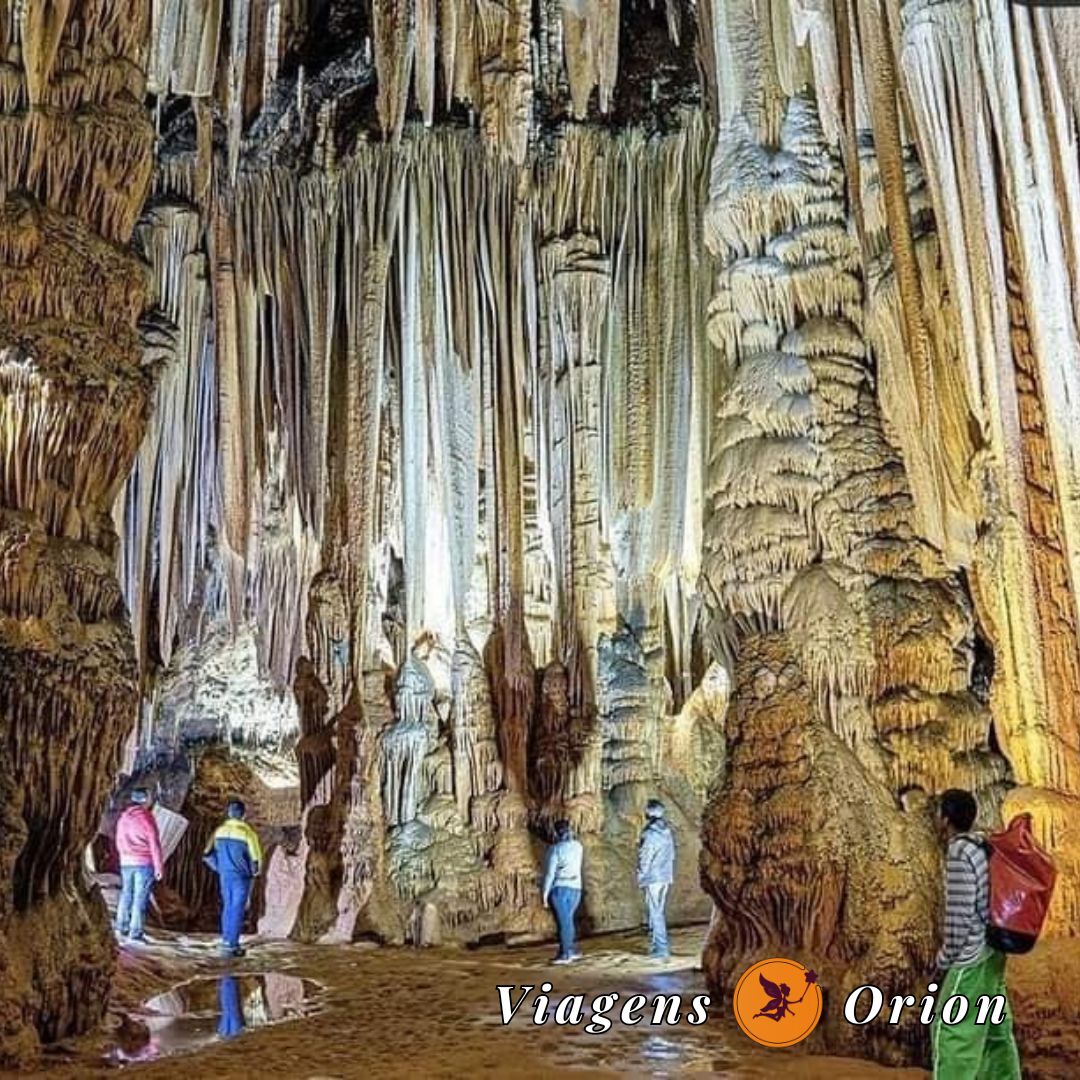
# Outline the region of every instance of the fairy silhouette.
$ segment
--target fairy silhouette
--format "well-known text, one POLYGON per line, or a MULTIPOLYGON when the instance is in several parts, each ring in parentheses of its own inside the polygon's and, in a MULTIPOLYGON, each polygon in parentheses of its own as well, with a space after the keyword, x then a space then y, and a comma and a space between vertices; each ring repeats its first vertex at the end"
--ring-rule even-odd
POLYGON ((759 981, 769 999, 767 1003, 753 1018, 766 1017, 779 1022, 786 1016, 795 1014, 791 1006, 800 1003, 805 997, 810 986, 816 982, 817 976, 813 970, 807 970, 804 974, 806 981, 806 987, 799 999, 790 1000, 790 987, 785 983, 777 984, 765 978, 764 973, 759 973, 759 981))

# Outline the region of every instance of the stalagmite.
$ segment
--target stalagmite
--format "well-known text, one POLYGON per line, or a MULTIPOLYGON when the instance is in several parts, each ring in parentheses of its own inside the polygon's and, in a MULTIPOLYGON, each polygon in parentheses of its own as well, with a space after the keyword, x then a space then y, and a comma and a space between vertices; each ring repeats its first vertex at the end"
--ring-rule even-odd
POLYGON ((380 766, 385 816, 390 826, 406 825, 417 817, 423 795, 421 784, 424 760, 428 753, 429 741, 434 738, 433 687, 430 676, 420 661, 410 660, 402 669, 397 686, 398 718, 392 729, 382 737, 380 766))

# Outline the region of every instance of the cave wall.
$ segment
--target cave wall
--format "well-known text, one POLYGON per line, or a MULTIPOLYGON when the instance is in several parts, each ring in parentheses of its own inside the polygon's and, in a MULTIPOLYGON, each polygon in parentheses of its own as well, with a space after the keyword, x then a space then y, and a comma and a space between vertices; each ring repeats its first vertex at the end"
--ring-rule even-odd
POLYGON ((110 514, 146 429, 155 355, 138 333, 145 293, 144 271, 128 244, 152 177, 154 131, 143 102, 149 6, 89 0, 51 4, 0 3, 0 633, 0 1067, 27 1060, 41 1039, 55 1040, 86 1029, 102 1016, 113 962, 112 937, 102 900, 87 892, 81 873, 83 848, 91 838, 138 705, 139 679, 132 634, 114 567, 118 544, 110 514))

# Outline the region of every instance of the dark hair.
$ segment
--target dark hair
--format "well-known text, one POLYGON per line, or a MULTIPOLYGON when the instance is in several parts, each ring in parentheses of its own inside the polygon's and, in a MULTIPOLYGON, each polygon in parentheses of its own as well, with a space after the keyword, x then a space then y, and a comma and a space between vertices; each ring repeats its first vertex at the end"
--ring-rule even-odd
POLYGON ((968 791, 957 789, 950 789, 943 793, 940 800, 940 813, 945 820, 960 832, 966 832, 971 828, 977 817, 977 805, 974 796, 968 791))
POLYGON ((645 810, 646 816, 652 819, 658 819, 665 817, 665 807, 663 802, 657 798, 650 798, 647 803, 645 810))
POLYGON ((238 798, 234 798, 229 800, 226 807, 226 813, 228 817, 238 819, 244 817, 246 810, 244 802, 238 798))
POLYGON ((561 841, 570 839, 571 835, 571 827, 568 820, 562 819, 555 822, 554 829, 556 840, 561 841))

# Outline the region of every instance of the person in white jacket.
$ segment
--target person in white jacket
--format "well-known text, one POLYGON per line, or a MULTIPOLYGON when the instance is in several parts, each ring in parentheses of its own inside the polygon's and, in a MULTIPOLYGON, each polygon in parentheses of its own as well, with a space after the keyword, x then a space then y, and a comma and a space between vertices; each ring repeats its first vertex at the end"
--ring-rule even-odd
POLYGON ((666 920, 666 902, 673 879, 675 848, 673 833, 665 818, 665 806, 659 799, 650 799, 646 806, 646 823, 639 840, 637 871, 637 880, 644 893, 650 936, 650 955, 657 958, 667 958, 670 954, 666 920))
POLYGON ((574 914, 581 902, 583 849, 581 842, 574 838, 568 820, 559 820, 554 827, 556 843, 549 849, 542 891, 543 902, 545 906, 550 902, 556 918, 559 937, 559 952, 553 962, 559 964, 568 964, 581 957, 581 953, 576 950, 574 914))

